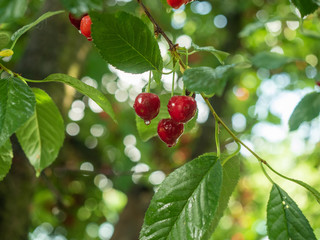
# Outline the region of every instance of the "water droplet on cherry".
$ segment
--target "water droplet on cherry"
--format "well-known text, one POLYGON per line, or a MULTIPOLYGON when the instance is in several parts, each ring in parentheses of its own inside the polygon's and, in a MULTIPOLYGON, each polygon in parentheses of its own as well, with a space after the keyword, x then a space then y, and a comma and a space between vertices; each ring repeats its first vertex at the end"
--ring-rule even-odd
POLYGON ((151 121, 150 120, 146 120, 143 122, 147 125, 150 125, 151 121))

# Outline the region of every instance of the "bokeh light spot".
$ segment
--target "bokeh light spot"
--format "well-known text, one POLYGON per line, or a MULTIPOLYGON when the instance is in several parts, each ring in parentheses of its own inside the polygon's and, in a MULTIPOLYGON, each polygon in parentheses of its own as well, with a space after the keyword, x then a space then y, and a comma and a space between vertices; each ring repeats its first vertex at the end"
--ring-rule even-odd
POLYGON ((165 178, 166 177, 164 172, 160 171, 156 171, 152 173, 151 173, 149 177, 149 182, 154 185, 158 185, 162 183, 165 178))
POLYGON ((228 23, 227 18, 223 15, 219 14, 221 15, 217 15, 214 19, 214 25, 218 28, 220 29, 226 27, 227 23, 228 23))
POLYGON ((101 240, 107 240, 111 239, 112 236, 114 232, 114 228, 112 224, 107 222, 106 222, 102 224, 101 224, 99 228, 98 234, 101 240))
POLYGON ((79 134, 80 130, 80 128, 78 124, 73 122, 72 123, 68 123, 66 127, 66 131, 68 135, 69 134, 71 136, 75 136, 79 134))

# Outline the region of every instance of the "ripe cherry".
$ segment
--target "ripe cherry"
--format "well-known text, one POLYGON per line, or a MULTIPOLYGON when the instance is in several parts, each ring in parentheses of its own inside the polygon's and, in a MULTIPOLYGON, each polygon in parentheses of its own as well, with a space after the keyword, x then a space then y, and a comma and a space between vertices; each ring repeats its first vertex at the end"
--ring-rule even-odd
POLYGON ((317 85, 320 87, 320 81, 317 81, 316 84, 317 85))
POLYGON ((160 101, 159 97, 155 94, 151 93, 140 93, 136 98, 133 106, 137 115, 143 119, 147 125, 149 125, 151 120, 155 118, 158 114, 160 109, 160 101))
POLYGON ((176 9, 177 9, 183 5, 185 2, 186 4, 186 0, 167 0, 167 3, 172 7, 176 9))
POLYGON ((193 97, 185 96, 173 96, 169 101, 167 106, 170 115, 173 120, 180 123, 184 123, 188 122, 191 118, 193 118, 195 114, 197 109, 197 105, 195 100, 193 97))
POLYGON ((87 15, 87 14, 82 15, 81 17, 77 17, 75 16, 71 13, 69 13, 69 19, 71 23, 72 24, 79 30, 80 30, 80 26, 81 20, 83 17, 87 15))
POLYGON ((184 125, 181 123, 179 123, 171 119, 163 119, 159 122, 157 130, 158 134, 158 135, 162 141, 166 143, 168 147, 170 147, 175 146, 178 139, 182 134, 184 130, 184 125))
POLYGON ((92 41, 91 32, 91 26, 92 22, 90 17, 91 16, 87 15, 85 16, 81 19, 80 28, 82 34, 90 41, 92 41))

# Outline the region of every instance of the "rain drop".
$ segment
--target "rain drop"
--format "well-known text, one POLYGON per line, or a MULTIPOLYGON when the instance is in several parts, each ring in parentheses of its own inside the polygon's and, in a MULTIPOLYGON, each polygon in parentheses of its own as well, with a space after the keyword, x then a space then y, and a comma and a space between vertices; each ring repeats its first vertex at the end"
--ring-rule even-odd
POLYGON ((146 120, 144 121, 146 125, 149 125, 151 122, 152 121, 146 120))

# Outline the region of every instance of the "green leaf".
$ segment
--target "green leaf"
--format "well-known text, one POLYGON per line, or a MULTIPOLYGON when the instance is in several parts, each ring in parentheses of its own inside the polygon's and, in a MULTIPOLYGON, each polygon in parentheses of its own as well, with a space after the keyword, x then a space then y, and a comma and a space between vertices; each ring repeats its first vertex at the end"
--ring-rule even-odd
POLYGON ((207 235, 214 218, 221 190, 222 178, 222 168, 220 162, 216 156, 212 154, 205 154, 188 163, 176 170, 167 177, 160 186, 158 190, 155 194, 146 213, 143 226, 140 235, 140 240, 156 240, 160 239, 175 240, 179 239, 184 240, 205 239, 204 236, 207 235))
POLYGON ((312 92, 303 97, 302 99, 295 108, 291 116, 290 115, 289 123, 290 131, 297 130, 301 123, 302 123, 306 121, 310 121, 320 115, 320 92, 312 92))
MULTIPOLYGON (((143 120, 138 116, 136 116, 136 123, 138 132, 140 136, 143 141, 146 141, 155 136, 157 136, 157 128, 158 124, 161 119, 170 118, 168 111, 167 105, 171 97, 171 94, 165 94, 159 96, 161 105, 160 106, 160 110, 158 115, 156 118, 152 119, 150 124, 148 125, 145 124, 144 120, 143 120)), ((192 130, 196 124, 197 114, 190 121, 185 124, 184 125, 184 132, 187 132, 192 130)))
POLYGON ((250 36, 252 34, 258 30, 264 28, 265 24, 265 22, 258 21, 253 23, 248 24, 243 28, 239 34, 239 37, 243 38, 246 37, 250 36))
POLYGON ((221 64, 224 64, 224 61, 230 54, 226 52, 218 50, 211 46, 201 47, 193 43, 192 42, 192 47, 193 47, 195 51, 201 52, 202 51, 212 53, 218 60, 221 64))
POLYGON ((239 158, 235 157, 231 159, 223 166, 223 178, 220 197, 219 198, 218 207, 215 215, 209 232, 207 233, 212 234, 217 226, 226 208, 227 208, 230 197, 234 190, 239 180, 240 174, 240 163, 239 158))
POLYGON ((11 40, 13 41, 13 45, 12 48, 20 37, 29 30, 35 26, 39 23, 46 19, 50 17, 58 14, 66 12, 64 10, 60 10, 60 11, 51 12, 47 12, 41 16, 33 22, 29 24, 24 26, 18 30, 11 36, 11 40))
POLYGON ((64 141, 64 123, 61 115, 57 107, 50 97, 43 90, 35 88, 33 89, 36 99, 36 107, 33 115, 16 133, 17 137, 22 148, 30 162, 35 169, 38 175, 43 169, 51 164, 55 160, 64 141))
POLYGON ((292 0, 292 3, 297 7, 301 14, 301 16, 302 18, 307 15, 312 13, 318 9, 318 5, 313 1, 315 0, 292 0))
POLYGON ((73 14, 79 16, 85 13, 87 13, 94 10, 103 10, 103 6, 105 1, 97 0, 61 0, 62 3, 67 10, 73 14))
POLYGON ((61 82, 67 84, 71 86, 81 93, 87 96, 97 103, 114 121, 115 123, 116 121, 117 123, 115 114, 109 101, 100 91, 88 85, 87 85, 79 80, 70 76, 63 74, 51 74, 46 78, 41 81, 46 82, 52 81, 61 82))
POLYGON ((8 33, 4 32, 0 32, 0 50, 1 50, 7 46, 10 41, 10 35, 8 33))
POLYGON ((296 240, 301 240, 305 239, 312 240, 317 240, 310 225, 308 221, 303 214, 296 204, 285 191, 281 189, 278 185, 274 184, 271 191, 267 208, 267 223, 268 235, 271 240, 285 240, 289 239, 296 240))
POLYGON ((155 80, 157 84, 160 84, 161 82, 162 74, 163 73, 155 70, 152 71, 153 77, 154 81, 155 80))
POLYGON ((115 67, 126 72, 133 73, 141 73, 152 70, 162 71, 163 63, 158 44, 152 33, 144 22, 136 17, 124 12, 119 12, 115 14, 99 13, 93 13, 90 15, 93 23, 92 26, 92 33, 93 41, 103 58, 109 63, 115 67))
POLYGON ((230 69, 234 67, 234 65, 226 65, 224 66, 220 66, 214 69, 209 67, 197 67, 186 70, 183 76, 183 79, 185 86, 189 91, 194 92, 203 93, 208 95, 215 94, 215 93, 221 95, 224 89, 226 82, 227 78, 224 78, 224 74, 230 69))
POLYGON ((34 111, 35 103, 35 98, 33 93, 29 87, 23 82, 19 78, 8 77, 10 78, 0 79, 0 147, 4 144, 11 135, 31 117, 34 111))
POLYGON ((312 0, 313 3, 319 6, 320 6, 320 0, 312 0))
POLYGON ((285 56, 277 53, 269 52, 261 52, 251 58, 252 64, 258 68, 263 68, 270 69, 270 70, 279 68, 286 64, 296 61, 296 59, 285 56))
POLYGON ((3 0, 1 1, 0 2, 0 21, 1 23, 6 22, 22 17, 27 9, 28 1, 24 0, 3 0))
POLYGON ((0 181, 2 181, 9 171, 11 167, 13 155, 12 148, 10 140, 6 140, 8 141, 3 145, 0 148, 0 181))

